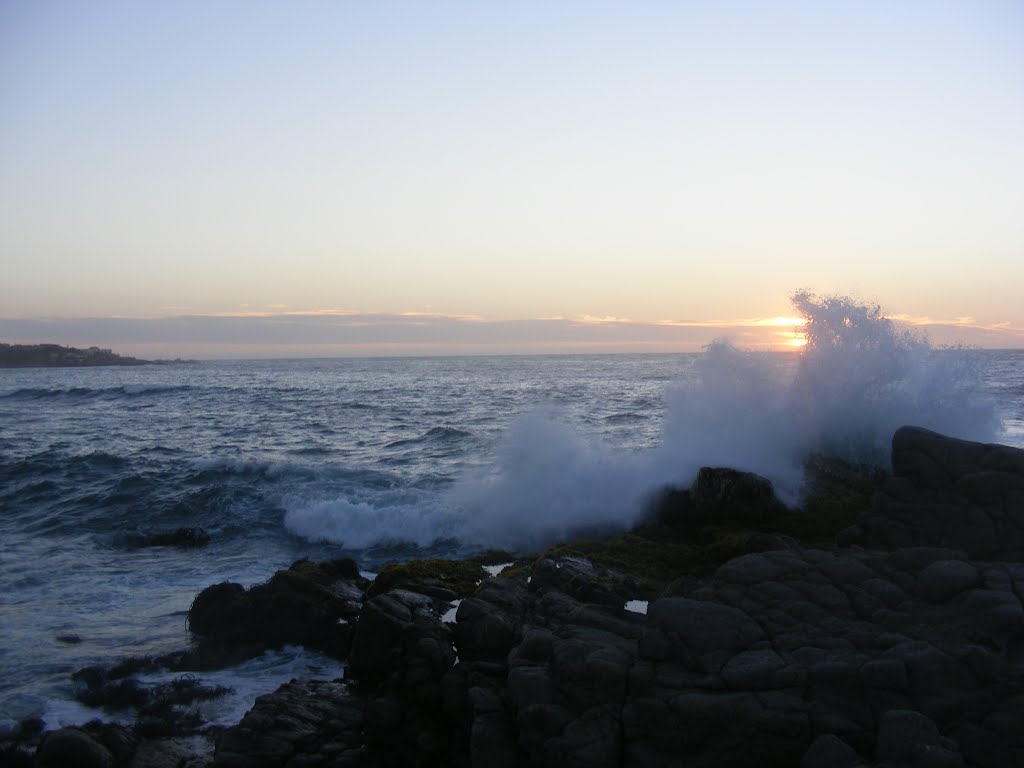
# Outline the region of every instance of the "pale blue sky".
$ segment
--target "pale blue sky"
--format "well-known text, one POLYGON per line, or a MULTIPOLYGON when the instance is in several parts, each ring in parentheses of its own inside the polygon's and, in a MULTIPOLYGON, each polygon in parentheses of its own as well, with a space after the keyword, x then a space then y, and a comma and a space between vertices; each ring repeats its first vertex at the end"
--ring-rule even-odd
POLYGON ((7 318, 149 317, 322 310, 391 314, 417 312, 505 321, 585 316, 723 323, 789 313, 787 297, 797 288, 854 294, 919 320, 957 321, 970 342, 972 326, 1010 325, 982 343, 1024 345, 1024 5, 1016 2, 673 2, 669 3, 37 2, 5 0, 0 6, 0 315, 7 318))

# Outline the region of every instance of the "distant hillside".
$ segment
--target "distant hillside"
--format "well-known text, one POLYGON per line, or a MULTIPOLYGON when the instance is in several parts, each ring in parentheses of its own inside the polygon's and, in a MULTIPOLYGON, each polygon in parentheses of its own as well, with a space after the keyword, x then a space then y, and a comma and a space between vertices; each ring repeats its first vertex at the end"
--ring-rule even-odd
POLYGON ((147 365, 150 361, 118 355, 108 349, 102 349, 94 346, 85 349, 49 344, 21 345, 0 343, 0 368, 37 367, 121 366, 147 365))

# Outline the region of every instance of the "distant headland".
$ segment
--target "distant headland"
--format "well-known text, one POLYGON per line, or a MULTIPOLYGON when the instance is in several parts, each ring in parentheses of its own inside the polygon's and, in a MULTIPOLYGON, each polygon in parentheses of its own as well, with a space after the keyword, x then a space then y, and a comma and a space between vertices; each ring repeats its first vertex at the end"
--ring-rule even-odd
POLYGON ((132 366, 153 364, 153 361, 143 360, 117 354, 108 349, 96 347, 82 348, 68 347, 55 344, 38 344, 24 345, 0 343, 0 368, 43 367, 125 366, 132 366))

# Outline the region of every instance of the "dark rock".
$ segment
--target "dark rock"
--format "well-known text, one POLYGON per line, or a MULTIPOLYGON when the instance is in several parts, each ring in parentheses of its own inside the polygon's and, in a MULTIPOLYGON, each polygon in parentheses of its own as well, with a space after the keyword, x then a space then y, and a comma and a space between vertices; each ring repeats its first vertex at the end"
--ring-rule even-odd
POLYGON ((702 467, 690 489, 666 488, 655 495, 648 504, 646 519, 647 524, 665 527, 679 535, 692 538, 706 525, 737 525, 758 527, 768 524, 785 512, 785 507, 775 495, 772 483, 762 476, 727 468, 702 467))
POLYGON ((329 765, 326 754, 349 751, 349 765, 361 764, 356 758, 362 751, 363 706, 359 700, 349 695, 344 685, 336 682, 301 680, 285 684, 272 693, 260 697, 239 724, 224 731, 217 740, 213 766, 228 768, 278 768, 286 765, 329 765))
POLYGON ((455 654, 452 647, 450 630, 441 622, 434 602, 424 595, 403 590, 395 590, 367 600, 360 615, 348 662, 352 677, 364 682, 379 682, 395 675, 415 681, 418 669, 425 668, 426 679, 439 681, 446 671, 454 664, 455 654))
POLYGON ((985 444, 949 437, 917 427, 905 426, 895 432, 892 443, 892 463, 894 476, 907 478, 919 489, 944 489, 966 477, 984 473, 1004 473, 1015 476, 1024 476, 1024 450, 1001 445, 985 444))
POLYGON ((744 649, 764 636, 763 630, 742 611, 720 603, 680 598, 666 598, 653 602, 648 609, 648 625, 662 630, 672 641, 681 643, 698 654, 711 651, 744 649))
POLYGON ((833 734, 825 734, 816 738, 805 754, 800 764, 800 768, 854 768, 864 763, 863 759, 847 744, 833 734))
POLYGON ((85 732, 75 728, 63 728, 49 734, 42 742, 37 750, 36 759, 39 768, 112 768, 114 764, 114 757, 108 749, 85 732))
POLYGON ((918 594, 929 602, 945 602, 963 591, 979 585, 980 577, 976 569, 969 564, 961 560, 944 560, 931 563, 918 574, 916 588, 918 594))
POLYGON ((864 513, 859 522, 862 543, 891 547, 907 547, 924 545, 954 547, 964 550, 968 556, 1019 560, 1024 558, 1024 450, 1005 446, 978 443, 951 438, 916 427, 902 427, 894 434, 892 452, 893 478, 885 483, 872 508, 864 513))
POLYGON ((352 560, 341 560, 318 564, 303 560, 275 574, 268 582, 246 590, 237 584, 223 583, 206 588, 195 599, 189 612, 189 628, 207 641, 222 646, 248 646, 254 656, 266 647, 279 647, 286 643, 303 645, 343 659, 347 653, 351 634, 350 622, 357 618, 361 605, 352 595, 361 593, 367 582, 358 575, 358 568, 352 560))
POLYGON ((419 559, 388 565, 380 572, 367 589, 367 597, 373 597, 391 590, 398 589, 421 593, 440 600, 450 600, 471 595, 483 580, 490 578, 490 574, 477 562, 462 560, 436 559, 419 559))
POLYGON ((920 746, 928 746, 937 747, 941 745, 942 737, 935 723, 929 718, 919 712, 907 710, 891 710, 884 715, 879 725, 876 749, 876 758, 879 762, 892 765, 910 765, 916 748, 920 746))
POLYGON ((755 474, 727 468, 702 467, 699 472, 691 490, 691 501, 696 519, 705 523, 716 522, 742 523, 755 526, 766 524, 786 510, 784 506, 775 495, 772 483, 765 478, 755 474))

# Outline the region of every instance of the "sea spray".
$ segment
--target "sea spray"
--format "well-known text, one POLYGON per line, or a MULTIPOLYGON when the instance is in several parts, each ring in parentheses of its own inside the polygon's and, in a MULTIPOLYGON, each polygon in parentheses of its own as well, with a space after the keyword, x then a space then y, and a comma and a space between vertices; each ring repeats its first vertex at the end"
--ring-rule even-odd
POLYGON ((925 335, 902 327, 883 316, 879 306, 863 306, 846 297, 817 298, 804 291, 793 296, 794 306, 806 317, 805 335, 807 340, 789 396, 788 407, 800 429, 799 449, 819 451, 851 460, 888 466, 890 440, 897 427, 911 423, 965 439, 989 441, 997 438, 1002 430, 992 399, 984 393, 981 368, 975 351, 965 347, 931 349, 925 335))
POLYGON ((467 540, 492 546, 531 549, 590 530, 627 527, 637 520, 650 496, 665 485, 689 485, 700 466, 727 466, 767 476, 786 501, 798 502, 806 455, 815 452, 887 467, 891 434, 902 424, 914 424, 966 439, 992 440, 1000 431, 993 403, 983 395, 980 372, 973 351, 965 348, 933 350, 925 338, 885 318, 880 308, 837 296, 820 298, 800 291, 791 300, 805 319, 806 346, 796 354, 754 352, 737 348, 725 340, 713 342, 697 359, 687 379, 670 392, 660 447, 644 452, 625 452, 583 441, 558 421, 558 414, 549 409, 528 414, 512 425, 498 453, 498 464, 488 475, 462 478, 451 494, 452 502, 467 511, 467 540))

